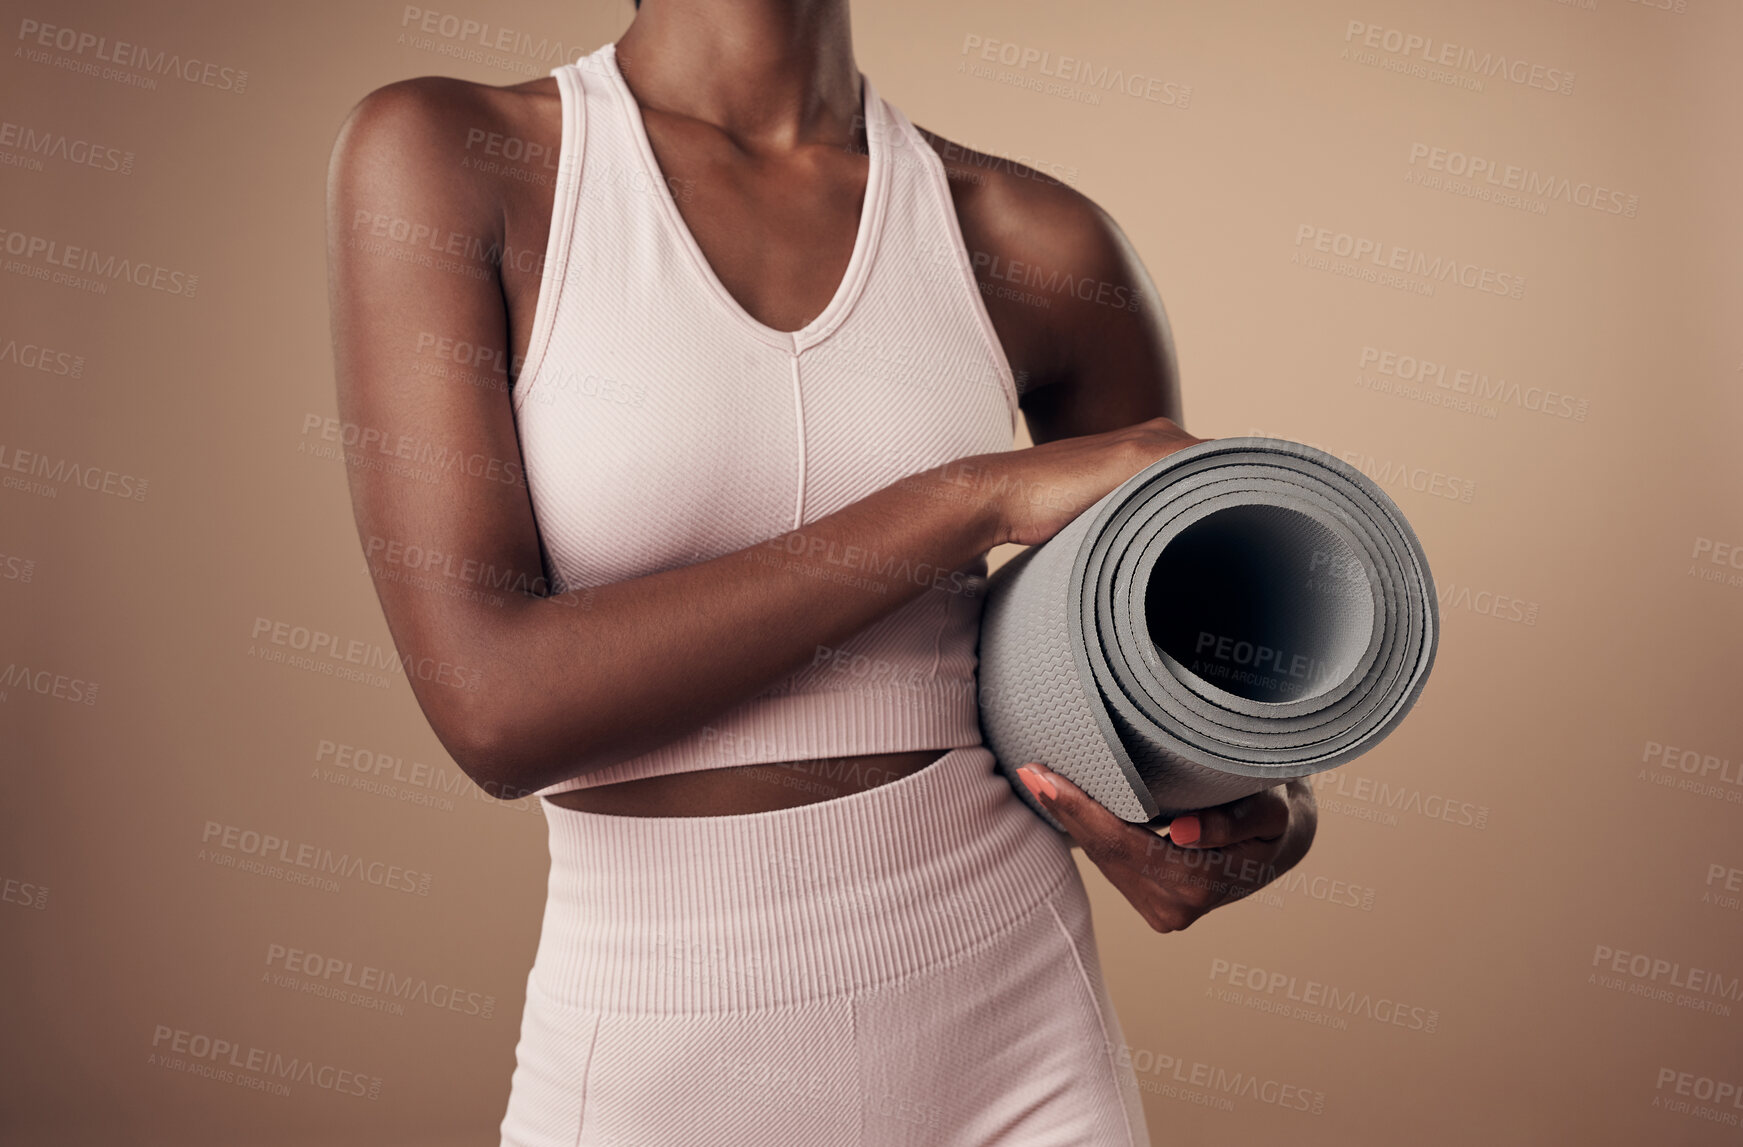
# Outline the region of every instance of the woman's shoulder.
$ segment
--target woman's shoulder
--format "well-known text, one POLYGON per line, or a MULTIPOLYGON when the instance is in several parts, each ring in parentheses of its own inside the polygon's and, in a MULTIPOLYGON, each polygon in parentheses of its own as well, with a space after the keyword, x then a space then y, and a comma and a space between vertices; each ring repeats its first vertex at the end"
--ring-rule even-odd
POLYGON ((1057 164, 1031 164, 1019 159, 980 152, 916 124, 915 129, 939 156, 952 183, 975 187, 991 186, 1010 194, 1021 194, 1026 190, 1033 191, 1037 199, 1086 199, 1068 184, 1076 169, 1057 164))
POLYGON ((548 75, 510 85, 490 85, 444 76, 428 75, 393 81, 366 94, 353 105, 340 128, 340 140, 380 147, 414 158, 420 151, 451 147, 456 139, 462 147, 476 134, 517 130, 559 107, 560 97, 555 78, 548 75))
POLYGON ((347 181, 395 182, 437 180, 440 186, 457 187, 474 184, 483 189, 500 182, 466 177, 484 168, 478 161, 510 139, 525 143, 554 138, 560 130, 560 96, 555 79, 549 75, 509 85, 490 85, 444 76, 429 75, 397 80, 372 90, 354 104, 342 122, 333 146, 330 178, 347 181))
POLYGON ((915 128, 942 160, 965 240, 983 244, 982 263, 994 256, 1042 265, 1077 268, 1081 274, 1110 270, 1124 262, 1127 240, 1116 222, 1098 203, 1054 174, 1009 158, 981 153, 919 126, 915 128))
POLYGON ((924 129, 916 128, 941 158, 965 246, 986 306, 1015 369, 1026 369, 1033 378, 1047 377, 1060 369, 1054 350, 1083 342, 1077 336, 1082 330, 1105 330, 1109 312, 1138 310, 1149 281, 1129 240, 1113 217, 1090 197, 1056 177, 1019 162, 975 151, 924 129))

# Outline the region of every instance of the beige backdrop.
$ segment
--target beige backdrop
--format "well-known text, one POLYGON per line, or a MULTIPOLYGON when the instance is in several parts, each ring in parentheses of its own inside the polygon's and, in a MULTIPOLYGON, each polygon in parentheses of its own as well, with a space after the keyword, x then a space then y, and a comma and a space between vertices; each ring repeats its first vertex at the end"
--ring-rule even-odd
MULTIPOLYGON (((1383 481, 1421 533, 1442 593, 1443 640, 1434 676, 1412 719, 1376 753, 1323 779, 1318 842, 1285 883, 1173 936, 1156 936, 1087 865, 1103 956, 1157 1142, 1723 1144, 1743 1140, 1743 672, 1743 467, 1739 461, 1743 9, 1728 0, 1056 2, 862 4, 854 24, 861 67, 919 124, 1061 176, 1108 208, 1136 243, 1167 301, 1180 347, 1189 427, 1200 435, 1273 434, 1324 446, 1383 481)), ((336 126, 358 96, 390 80, 429 72, 514 83, 618 35, 629 3, 158 3, 8 1, 0 103, 0 293, 0 744, 3 748, 0 1136, 28 1144, 494 1144, 543 900, 545 828, 535 804, 499 805, 472 790, 427 729, 398 666, 358 548, 341 459, 313 426, 335 414, 324 278, 322 178, 336 126), (116 277, 65 270, 72 246, 115 261, 116 277), (296 650, 301 629, 326 634, 362 659, 296 650), (323 850, 350 860, 335 877, 296 862, 323 850)))

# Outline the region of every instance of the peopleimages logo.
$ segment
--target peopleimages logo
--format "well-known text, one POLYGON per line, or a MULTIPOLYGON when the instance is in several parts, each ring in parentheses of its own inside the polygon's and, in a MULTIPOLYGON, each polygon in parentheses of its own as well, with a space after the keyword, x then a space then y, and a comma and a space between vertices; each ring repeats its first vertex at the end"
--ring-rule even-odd
POLYGON ((1398 824, 1397 812, 1410 813, 1460 826, 1482 829, 1487 827, 1490 807, 1409 786, 1395 786, 1371 777, 1357 776, 1342 768, 1312 775, 1306 779, 1314 789, 1323 809, 1348 813, 1360 819, 1375 820, 1388 825, 1398 824), (1364 809, 1345 808, 1337 799, 1327 800, 1328 795, 1333 798, 1345 798, 1369 807, 1364 809))
POLYGON ((1289 683, 1277 679, 1283 676, 1301 682, 1336 681, 1347 675, 1348 667, 1304 654, 1275 648, 1241 638, 1201 630, 1197 636, 1194 651, 1195 659, 1188 667, 1191 672, 1204 676, 1243 681, 1273 689, 1289 683))
POLYGON ((1648 739, 1644 744, 1641 761, 1661 768, 1699 776, 1703 780, 1716 780, 1735 786, 1743 786, 1743 762, 1694 749, 1683 748, 1648 739))
MULTIPOLYGON (((1209 975, 1210 980, 1284 1003, 1301 1005, 1305 1009, 1326 1014, 1326 1018, 1356 1016, 1384 1025, 1432 1034, 1438 1030, 1439 1010, 1408 1004, 1364 991, 1342 989, 1335 985, 1282 972, 1269 970, 1218 957, 1211 960, 1209 975)), ((1260 1006, 1257 1010, 1280 1010, 1260 1006)))
POLYGON ((287 1080, 346 1095, 375 1099, 380 1097, 382 1078, 208 1034, 159 1024, 154 1027, 148 1064, 210 1077, 220 1081, 288 1096, 287 1080))
POLYGON ((6 335, 0 335, 0 365, 9 364, 25 369, 61 377, 78 378, 83 376, 85 360, 82 355, 54 349, 35 342, 25 341, 6 335))
POLYGON ((346 957, 320 953, 276 942, 268 944, 263 981, 320 997, 373 1005, 376 1009, 403 1014, 406 1001, 482 1019, 493 1018, 495 995, 465 990, 452 985, 357 962, 346 957))
POLYGON ((1409 165, 1547 200, 1558 200, 1603 213, 1634 218, 1637 214, 1639 197, 1597 184, 1544 173, 1537 170, 1420 142, 1413 142, 1409 149, 1409 165))
POLYGON ((1573 93, 1575 76, 1573 72, 1490 51, 1481 51, 1425 35, 1352 19, 1347 22, 1345 41, 1399 58, 1483 78, 1499 78, 1518 85, 1568 95, 1573 93))
POLYGON ((1447 581, 1437 583, 1438 600, 1443 613, 1453 610, 1464 610, 1478 614, 1534 627, 1539 619, 1540 603, 1485 589, 1474 589, 1470 585, 1447 581))
POLYGON ((0 443, 0 470, 28 475, 44 482, 27 482, 7 477, 4 484, 10 488, 26 488, 52 498, 58 494, 59 486, 48 483, 70 483, 78 487, 127 500, 144 501, 149 484, 148 479, 20 447, 15 444, 0 443))
POLYGON ((439 53, 466 59, 482 59, 480 52, 496 52, 520 57, 548 68, 560 64, 577 62, 589 53, 585 47, 570 45, 544 34, 527 32, 452 13, 405 4, 402 10, 399 42, 422 48, 431 48, 433 39, 448 41, 452 48, 439 53), (425 40, 407 38, 421 33, 425 40))
POLYGON ((0 675, 0 684, 9 689, 20 689, 72 703, 95 704, 98 693, 98 684, 93 681, 45 669, 36 669, 12 661, 0 675))
POLYGON ((1635 779, 1650 783, 1657 787, 1666 787, 1733 804, 1743 803, 1743 762, 1695 749, 1683 748, 1654 740, 1646 740, 1635 779))
MULTIPOLYGON (((1326 1097, 1322 1091, 1261 1076, 1250 1071, 1234 1070, 1202 1061, 1190 1060, 1145 1048, 1135 1049, 1123 1043, 1117 1047, 1108 1042, 1107 1051, 1124 1067, 1131 1067, 1142 1089, 1168 1095, 1176 1089, 1156 1086, 1162 1081, 1224 1096, 1231 1095, 1286 1109, 1318 1115, 1323 1114, 1326 1097)), ((1193 1098, 1189 1093, 1170 1097, 1193 1098)))
POLYGON ((22 46, 17 51, 33 62, 57 62, 45 59, 47 49, 64 53, 63 60, 76 65, 69 70, 88 71, 86 67, 75 66, 83 60, 181 80, 188 83, 236 94, 245 92, 249 76, 248 71, 161 49, 116 39, 79 29, 46 23, 35 19, 22 18, 16 38, 22 46))
POLYGON ((1466 288, 1517 299, 1522 297, 1525 284, 1523 276, 1442 255, 1431 256, 1426 252, 1350 233, 1338 232, 1309 223, 1301 223, 1296 231, 1295 246, 1299 249, 1305 245, 1314 252, 1331 255, 1357 263, 1369 263, 1382 270, 1415 275, 1437 282, 1449 281, 1466 288))
MULTIPOLYGON (((971 33, 965 35, 960 55, 1014 69, 1017 77, 1027 73, 1076 86, 1089 94, 1117 91, 1131 97, 1183 109, 1189 106, 1192 94, 1191 86, 1067 55, 1058 55, 1048 50, 971 33)), ((959 71, 967 70, 959 63, 959 71)), ((1038 90, 1048 90, 1036 84, 1038 90)))
POLYGON ((1720 542, 1716 542, 1710 538, 1696 536, 1694 543, 1692 557, 1698 560, 1703 558, 1711 564, 1720 565, 1727 565, 1733 568, 1743 569, 1743 545, 1720 542))
MULTIPOLYGON (((74 165, 127 175, 132 174, 135 154, 131 151, 52 130, 7 121, 0 121, 0 149, 11 149, 34 160, 55 159, 74 165)), ((40 164, 33 169, 41 170, 40 164)))
MULTIPOLYGON (((1727 1106, 1738 1111, 1743 1111, 1743 1084, 1730 1080, 1724 1080, 1671 1067, 1661 1067, 1657 1074, 1656 1090, 1663 1091, 1668 1087, 1675 1095, 1689 1097, 1718 1107, 1727 1106)), ((1713 1121, 1735 1126, 1738 1121, 1736 1116, 1713 1121)), ((1654 1106, 1660 1105, 1659 1099, 1655 1097, 1654 1106)), ((1730 1115, 1721 1111, 1719 1115, 1730 1115)))
POLYGON ((1620 949, 1601 943, 1595 943, 1588 983, 1688 1009, 1726 1016, 1731 1014, 1730 1003, 1743 1002, 1743 978, 1713 970, 1684 965, 1679 961, 1656 955, 1620 949))
POLYGON ((316 877, 338 877, 389 890, 428 897, 433 879, 430 873, 347 853, 337 853, 332 848, 283 838, 271 833, 210 820, 205 822, 202 832, 200 858, 228 867, 258 871, 261 865, 280 866, 286 870, 301 869, 305 875, 316 877), (236 858, 245 858, 250 864, 238 864, 236 858))
MULTIPOLYGON (((1296 439, 1304 444, 1333 455, 1354 467, 1381 486, 1408 490, 1467 504, 1474 500, 1477 484, 1475 480, 1448 474, 1432 468, 1392 461, 1350 450, 1338 451, 1319 443, 1296 439)), ((1368 576, 1360 561, 1351 556, 1339 560, 1317 551, 1310 560, 1308 575, 1318 575, 1318 588, 1326 588, 1343 581, 1367 582, 1368 576)), ((1287 437, 1253 427, 1246 432, 1251 437, 1287 437)))
POLYGON ((29 277, 42 279, 60 275, 66 284, 106 295, 108 284, 102 280, 121 282, 175 296, 194 298, 200 277, 196 274, 144 260, 137 260, 64 242, 60 239, 0 227, 0 251, 28 262, 6 268, 22 275, 32 271, 32 264, 44 264, 65 270, 51 273, 39 265, 29 277))
POLYGON ((1576 395, 1534 385, 1525 385, 1484 369, 1464 367, 1425 356, 1398 352, 1388 348, 1365 345, 1360 350, 1359 369, 1364 373, 1397 384, 1436 388, 1485 402, 1511 406, 1530 412, 1583 423, 1589 414, 1589 400, 1576 395))

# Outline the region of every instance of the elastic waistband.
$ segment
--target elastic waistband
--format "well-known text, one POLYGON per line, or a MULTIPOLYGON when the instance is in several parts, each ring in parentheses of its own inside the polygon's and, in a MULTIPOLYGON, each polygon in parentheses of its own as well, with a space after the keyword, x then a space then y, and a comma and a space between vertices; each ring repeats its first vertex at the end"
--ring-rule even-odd
POLYGON ((529 989, 565 1005, 615 1012, 712 1012, 774 1007, 876 988, 957 958, 1011 928, 1077 873, 1066 840, 1017 799, 984 745, 952 750, 913 774, 875 788, 794 808, 736 816, 661 818, 625 817, 575 811, 545 801, 551 858, 547 906, 529 989))

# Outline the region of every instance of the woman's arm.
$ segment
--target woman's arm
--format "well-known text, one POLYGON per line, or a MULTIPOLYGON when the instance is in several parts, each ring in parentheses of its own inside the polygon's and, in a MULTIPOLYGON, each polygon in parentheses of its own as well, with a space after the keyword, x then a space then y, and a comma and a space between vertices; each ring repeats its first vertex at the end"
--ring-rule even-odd
POLYGON ((1048 309, 1055 312, 1045 328, 1049 339, 1021 403, 1032 440, 1039 444, 1071 436, 1098 433, 1160 415, 1184 426, 1177 359, 1172 333, 1160 294, 1127 237, 1112 218, 1091 201, 1071 193, 1078 202, 1056 205, 1053 224, 1046 230, 1025 228, 1033 249, 1028 256, 1046 266, 1068 267, 1077 289, 1061 293, 1048 309))
MULTIPOLYGON (((1124 233, 1107 213, 1079 192, 1018 165, 998 163, 932 136, 948 168, 956 157, 972 157, 954 168, 952 186, 966 242, 996 329, 1022 379, 1022 407, 1034 442, 1057 443, 1162 416, 1182 422, 1178 366, 1170 327, 1159 293, 1124 233)), ((1216 907, 1253 893, 1298 863, 1311 846, 1318 821, 1312 785, 1298 779, 1170 823, 1167 838, 1119 819, 1044 764, 1028 763, 1017 774, 1066 828, 1072 838, 1158 931, 1180 930, 1216 907)))
MULTIPOLYGON (((391 565, 373 565, 377 593, 421 709, 459 766, 489 792, 512 796, 616 763, 693 731, 920 594, 929 581, 889 581, 881 594, 823 578, 865 551, 956 571, 1002 541, 1040 542, 1145 464, 1194 441, 1163 418, 1108 433, 966 460, 901 481, 783 538, 695 565, 598 587, 579 600, 509 592, 499 605, 414 583, 391 565)), ((442 568, 486 568, 540 585, 542 566, 508 391, 419 374, 418 347, 447 338, 511 353, 500 269, 489 259, 425 259, 432 251, 500 248, 505 238, 504 203, 488 179, 459 164, 467 128, 500 129, 503 92, 455 81, 423 80, 391 85, 364 99, 348 118, 335 145, 328 186, 330 295, 341 420, 361 445, 346 454, 359 538, 372 559, 415 547, 451 558, 442 568), (403 451, 472 460, 423 481, 382 465, 403 451)))
POLYGON ((1183 425, 1178 368, 1171 329, 1162 299, 1130 241, 1108 212, 1079 191, 1022 164, 974 151, 921 127, 943 164, 972 267, 991 320, 1019 381, 1020 402, 1032 441, 1038 444, 1108 431, 1159 416, 1183 425))

